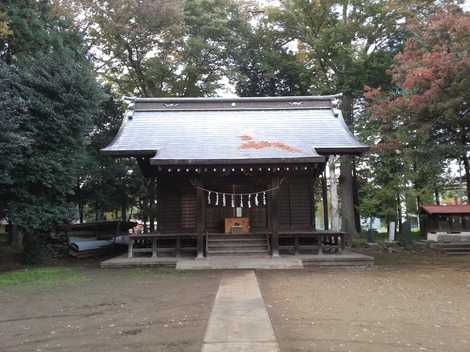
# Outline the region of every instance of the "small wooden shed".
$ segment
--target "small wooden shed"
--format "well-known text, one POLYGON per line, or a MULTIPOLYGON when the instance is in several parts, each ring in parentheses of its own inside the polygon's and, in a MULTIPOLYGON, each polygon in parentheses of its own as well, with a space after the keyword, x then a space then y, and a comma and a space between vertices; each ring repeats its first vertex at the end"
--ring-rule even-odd
MULTIPOLYGON (((349 130, 335 104, 338 96, 296 96, 290 97, 242 98, 132 98, 121 128, 114 141, 101 152, 111 156, 136 158, 151 187, 149 192, 156 200, 157 227, 135 239, 134 243, 152 240, 152 248, 130 248, 130 253, 150 251, 157 256, 164 250, 175 251, 178 256, 183 251, 194 251, 197 256, 240 253, 247 254, 270 253, 278 256, 280 245, 295 251, 306 249, 321 252, 325 247, 338 252, 344 245, 344 233, 316 230, 314 211, 314 187, 323 187, 323 199, 326 205, 326 182, 322 175, 329 155, 361 154, 369 148, 358 142, 349 130), (172 239, 175 245, 168 245, 172 239)), ((328 216, 325 212, 326 224, 328 216)))
POLYGON ((426 205, 421 208, 422 215, 424 216, 424 231, 428 240, 435 241, 462 241, 460 240, 470 241, 470 205, 426 205))

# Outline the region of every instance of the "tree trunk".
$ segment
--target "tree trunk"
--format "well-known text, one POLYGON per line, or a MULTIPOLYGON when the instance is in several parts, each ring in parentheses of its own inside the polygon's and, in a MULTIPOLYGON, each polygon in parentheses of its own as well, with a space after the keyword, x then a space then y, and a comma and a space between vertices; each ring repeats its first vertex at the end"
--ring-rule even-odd
POLYGON ((77 181, 75 193, 76 193, 79 216, 79 222, 80 224, 83 223, 84 217, 84 203, 82 198, 82 194, 80 186, 80 180, 78 177, 77 181))
POLYGON ((354 211, 356 227, 356 231, 361 234, 361 227, 359 201, 360 203, 359 194, 359 188, 357 179, 356 164, 356 158, 353 157, 353 193, 354 211))
POLYGON ((339 231, 340 227, 339 209, 338 202, 337 181, 336 174, 336 170, 335 159, 336 158, 332 157, 329 162, 329 171, 330 185, 330 189, 331 209, 332 207, 331 216, 331 230, 335 231, 339 231))
POLYGON ((466 186, 467 199, 467 203, 470 204, 470 162, 466 153, 466 151, 462 157, 462 158, 464 165, 465 172, 466 186))
POLYGON ((17 250, 22 251, 23 249, 23 239, 22 234, 18 229, 16 225, 10 221, 8 223, 8 244, 13 248, 17 250))
POLYGON ((80 201, 78 205, 79 211, 79 223, 82 224, 84 220, 84 208, 82 203, 80 201))
POLYGON ((342 227, 342 231, 343 231, 351 235, 357 235, 355 220, 354 206, 353 193, 352 162, 352 156, 342 156, 341 159, 340 172, 341 170, 341 179, 340 183, 341 189, 341 207, 342 227))
POLYGON ((328 191, 326 175, 326 170, 324 170, 324 171, 321 178, 322 201, 323 207, 323 216, 324 230, 328 230, 329 228, 329 219, 328 198, 328 191))
MULTIPOLYGON (((342 156, 340 168, 341 202, 342 230, 351 235, 357 235, 357 230, 354 207, 353 175, 352 174, 353 168, 351 156, 342 156)), ((342 109, 343 117, 350 130, 353 131, 353 98, 349 95, 345 95, 342 104, 342 109)))
POLYGON ((25 264, 38 264, 42 263, 47 256, 46 242, 48 235, 47 233, 34 233, 36 234, 29 233, 25 233, 23 237, 23 244, 24 252, 23 250, 24 260, 25 264))
POLYGON ((401 205, 400 193, 398 191, 397 193, 397 222, 398 232, 401 233, 402 229, 402 217, 403 215, 401 205))
POLYGON ((435 201, 436 205, 440 205, 440 199, 439 192, 438 188, 435 188, 434 191, 435 201))
POLYGON ((128 202, 123 202, 121 205, 121 220, 125 222, 126 220, 127 222, 127 205, 126 203, 128 202))

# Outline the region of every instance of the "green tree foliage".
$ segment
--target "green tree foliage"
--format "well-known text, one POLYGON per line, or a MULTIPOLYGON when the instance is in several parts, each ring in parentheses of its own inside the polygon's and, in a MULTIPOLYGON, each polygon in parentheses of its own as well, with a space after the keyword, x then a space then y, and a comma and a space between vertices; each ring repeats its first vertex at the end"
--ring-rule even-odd
MULTIPOLYGON (((466 172, 467 186, 467 197, 470 198, 470 167, 469 163, 470 143, 470 110, 469 106, 470 96, 470 57, 468 51, 470 44, 470 16, 464 13, 457 7, 449 7, 443 9, 427 21, 411 23, 410 28, 413 35, 409 38, 403 51, 395 57, 391 72, 396 89, 388 92, 378 89, 367 90, 367 94, 371 103, 369 109, 374 118, 378 119, 386 129, 402 136, 399 141, 402 148, 415 151, 416 158, 422 161, 415 171, 419 171, 425 166, 432 168, 432 159, 428 156, 437 156, 441 164, 450 158, 461 159, 466 172)), ((440 173, 439 167, 435 172, 440 173)))
MULTIPOLYGON (((375 85, 389 84, 390 80, 385 74, 385 70, 390 66, 393 56, 400 48, 405 32, 401 25, 407 18, 415 15, 410 8, 417 9, 416 3, 383 0, 379 1, 314 1, 291 0, 282 2, 282 6, 270 9, 268 13, 270 24, 286 42, 297 43, 299 63, 308 69, 312 79, 309 91, 318 94, 343 93, 342 105, 343 115, 350 128, 354 130, 354 108, 361 102, 364 84, 375 85)), ((344 157, 341 164, 341 205, 343 230, 355 234, 357 227, 354 211, 354 187, 352 173, 354 161, 349 157, 344 157)))
POLYGON ((137 1, 133 0, 105 1, 80 0, 86 18, 82 24, 97 54, 95 59, 107 81, 114 83, 114 87, 122 94, 145 96, 194 96, 213 95, 220 86, 220 80, 224 72, 224 50, 234 26, 232 22, 238 18, 239 8, 233 0, 188 0, 184 1, 152 0, 137 1))
POLYGON ((274 96, 307 95, 311 94, 314 76, 302 60, 302 53, 296 53, 289 47, 291 40, 273 26, 269 16, 269 9, 264 13, 252 7, 251 11, 245 11, 244 16, 241 16, 235 28, 236 39, 232 41, 227 49, 230 70, 229 74, 231 81, 235 83, 236 92, 240 96, 274 96))
POLYGON ((136 206, 143 180, 137 165, 134 160, 112 158, 101 155, 99 151, 110 143, 116 135, 121 125, 124 108, 123 104, 117 100, 109 87, 105 87, 105 97, 99 106, 99 113, 94 116, 93 129, 89 135, 86 150, 82 155, 83 161, 81 169, 76 182, 75 195, 74 201, 78 204, 80 222, 94 220, 102 220, 105 212, 120 210, 122 220, 128 220, 127 209, 136 206))
POLYGON ((7 159, 16 158, 6 180, 10 191, 4 190, 10 202, 8 207, 10 218, 27 233, 42 230, 47 231, 53 222, 66 218, 67 201, 72 189, 73 177, 77 171, 77 158, 83 150, 84 138, 91 125, 91 118, 97 108, 96 99, 98 88, 85 62, 80 63, 65 55, 58 54, 48 55, 37 54, 35 59, 26 59, 19 65, 20 69, 2 64, 2 75, 1 80, 4 93, 18 97, 8 101, 8 114, 4 115, 5 119, 16 123, 16 131, 25 142, 19 153, 8 156, 4 155, 7 159))
POLYGON ((25 234, 25 251, 31 261, 40 254, 35 244, 40 244, 41 234, 48 232, 55 223, 70 219, 71 199, 75 179, 80 167, 80 156, 84 149, 86 136, 90 131, 93 117, 96 113, 101 94, 90 65, 86 59, 81 37, 67 18, 54 14, 52 6, 46 1, 31 1, 17 2, 11 1, 2 4, 2 11, 7 14, 10 33, 2 42, 0 66, 0 89, 2 97, 2 114, 0 134, 2 169, 0 176, 0 196, 4 213, 25 234))

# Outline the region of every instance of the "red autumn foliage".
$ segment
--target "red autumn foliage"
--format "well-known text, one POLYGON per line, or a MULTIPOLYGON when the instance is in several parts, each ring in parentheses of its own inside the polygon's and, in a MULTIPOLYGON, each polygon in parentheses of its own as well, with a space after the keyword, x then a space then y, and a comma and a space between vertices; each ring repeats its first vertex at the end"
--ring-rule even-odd
POLYGON ((389 72, 392 76, 393 81, 399 89, 392 93, 386 93, 379 89, 365 87, 365 95, 372 118, 381 121, 385 124, 393 124, 399 122, 405 127, 409 124, 417 126, 432 119, 442 119, 442 116, 458 116, 460 111, 465 108, 464 104, 467 96, 470 78, 470 15, 455 8, 451 8, 442 10, 425 23, 415 23, 410 26, 410 31, 414 34, 406 43, 403 51, 394 57, 394 64, 389 72))

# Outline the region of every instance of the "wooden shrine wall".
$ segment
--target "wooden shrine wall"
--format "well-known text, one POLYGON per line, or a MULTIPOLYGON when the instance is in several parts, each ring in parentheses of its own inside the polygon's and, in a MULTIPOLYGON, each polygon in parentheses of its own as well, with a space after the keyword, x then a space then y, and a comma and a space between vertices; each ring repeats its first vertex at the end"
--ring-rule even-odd
MULTIPOLYGON (((162 233, 196 233, 197 200, 196 189, 190 182, 189 177, 179 176, 160 176, 157 181, 157 219, 158 223, 157 230, 162 233)), ((279 226, 281 231, 298 230, 314 230, 313 175, 287 176, 282 183, 279 192, 279 226)), ((226 176, 224 177, 212 177, 203 180, 205 188, 221 192, 234 193, 246 193, 260 191, 271 187, 271 177, 226 176)), ((215 205, 216 196, 212 193, 211 204, 206 204, 206 231, 210 233, 224 233, 224 220, 228 217, 235 217, 236 211, 231 205, 230 197, 226 198, 226 207, 221 206, 223 200, 219 197, 219 205, 215 205)), ((248 208, 246 197, 242 211, 242 217, 249 217, 252 232, 270 231, 270 218, 269 205, 271 194, 268 193, 266 206, 254 206, 254 200, 252 200, 252 207, 248 208)), ((207 192, 203 193, 207 199, 207 192)), ((240 202, 237 198, 237 207, 240 202)))
POLYGON ((196 190, 190 183, 188 178, 184 177, 159 177, 157 180, 157 231, 163 233, 196 233, 196 207, 197 205, 196 190))

